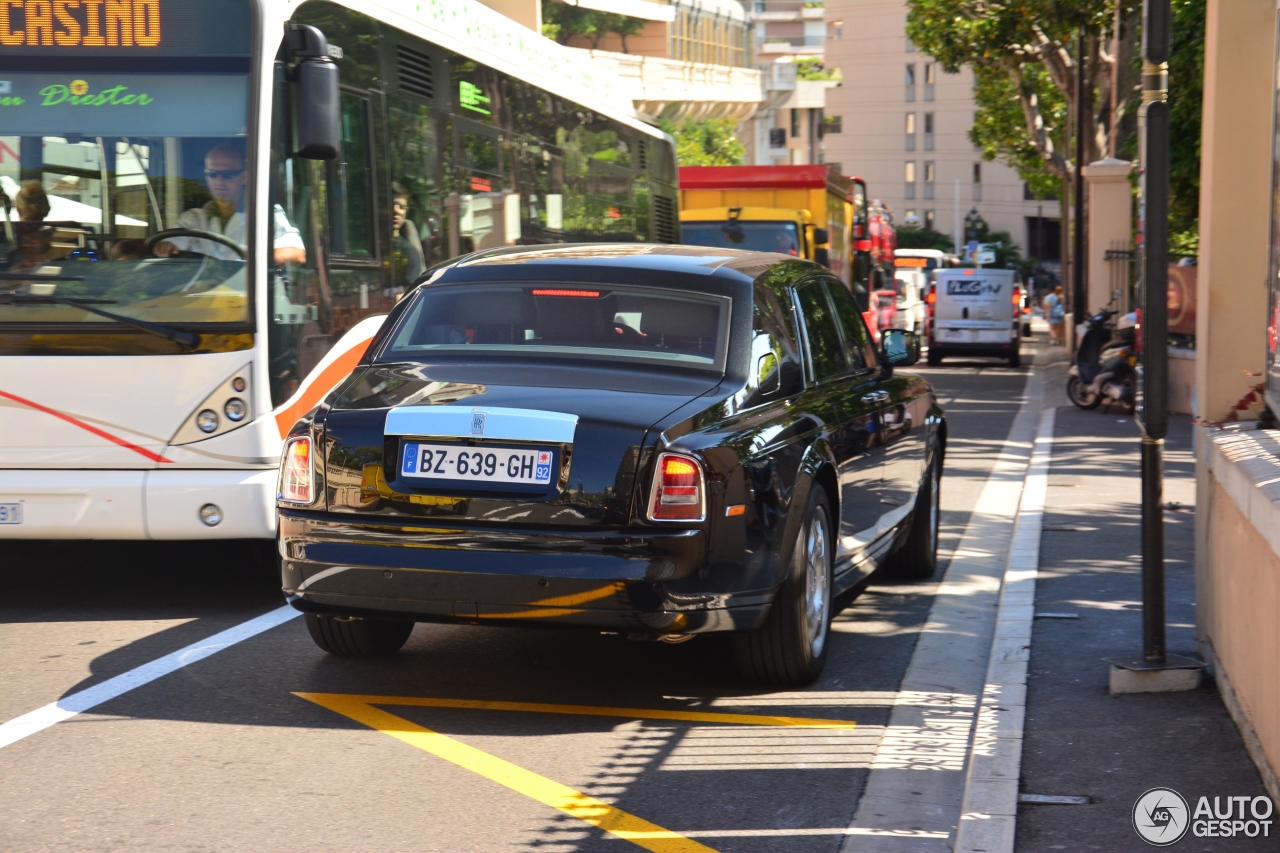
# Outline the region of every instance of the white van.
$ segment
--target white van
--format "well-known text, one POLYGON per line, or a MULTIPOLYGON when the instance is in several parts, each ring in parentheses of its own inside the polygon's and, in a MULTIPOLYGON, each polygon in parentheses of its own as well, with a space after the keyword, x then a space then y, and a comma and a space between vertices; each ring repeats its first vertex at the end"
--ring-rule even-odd
POLYGON ((1014 282, 1014 272, 1010 270, 961 268, 937 270, 935 274, 933 313, 928 339, 928 364, 936 366, 946 356, 987 356, 1007 359, 1011 367, 1020 367, 1019 328, 1021 295, 1014 282))
POLYGON ((927 278, 925 270, 914 268, 897 268, 895 272, 896 312, 892 327, 909 331, 923 335, 925 328, 925 298, 927 291, 927 278))

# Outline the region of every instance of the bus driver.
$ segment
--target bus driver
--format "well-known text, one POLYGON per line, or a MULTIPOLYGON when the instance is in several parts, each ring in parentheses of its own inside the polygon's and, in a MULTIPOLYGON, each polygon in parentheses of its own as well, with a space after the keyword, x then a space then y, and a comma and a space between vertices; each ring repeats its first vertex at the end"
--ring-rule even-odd
MULTIPOLYGON (((247 178, 243 155, 238 149, 226 144, 219 144, 210 150, 205 157, 204 178, 213 198, 202 207, 190 209, 181 214, 176 227, 218 233, 242 245, 246 244, 246 224, 243 208, 247 178)), ((287 263, 302 264, 306 259, 305 247, 300 232, 287 219, 283 209, 278 204, 273 209, 274 261, 277 267, 287 263)), ((161 257, 171 257, 182 251, 190 251, 225 260, 241 260, 241 256, 233 248, 208 240, 184 236, 175 236, 154 245, 155 254, 161 257)))

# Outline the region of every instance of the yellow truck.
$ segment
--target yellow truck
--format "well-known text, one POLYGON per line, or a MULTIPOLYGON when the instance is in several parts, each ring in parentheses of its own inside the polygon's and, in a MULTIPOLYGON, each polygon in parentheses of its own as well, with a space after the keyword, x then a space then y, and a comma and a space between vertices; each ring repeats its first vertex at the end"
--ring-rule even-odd
POLYGON ((873 265, 871 233, 866 186, 860 179, 843 176, 831 165, 802 166, 720 166, 679 168, 681 240, 684 244, 776 252, 809 259, 828 267, 850 290, 863 311, 871 332, 878 336, 877 313, 871 304, 870 289, 873 265))

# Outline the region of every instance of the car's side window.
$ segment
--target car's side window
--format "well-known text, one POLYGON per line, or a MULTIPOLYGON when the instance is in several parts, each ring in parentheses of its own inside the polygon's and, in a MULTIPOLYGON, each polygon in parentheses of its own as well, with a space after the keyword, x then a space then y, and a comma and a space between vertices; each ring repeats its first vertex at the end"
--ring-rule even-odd
POLYGON ((836 281, 826 281, 827 286, 843 336, 845 354, 850 370, 855 371, 876 366, 878 362, 875 350, 861 314, 848 289, 836 281))
POLYGON ((758 294, 755 303, 749 374, 739 402, 740 408, 747 408, 784 396, 803 383, 797 380, 800 369, 799 360, 777 314, 776 307, 771 300, 763 301, 758 294))
POLYGON ((847 372, 848 367, 844 353, 843 343, 831 305, 825 294, 825 290, 820 280, 814 280, 801 285, 795 292, 805 329, 806 346, 809 356, 811 378, 816 382, 847 372))

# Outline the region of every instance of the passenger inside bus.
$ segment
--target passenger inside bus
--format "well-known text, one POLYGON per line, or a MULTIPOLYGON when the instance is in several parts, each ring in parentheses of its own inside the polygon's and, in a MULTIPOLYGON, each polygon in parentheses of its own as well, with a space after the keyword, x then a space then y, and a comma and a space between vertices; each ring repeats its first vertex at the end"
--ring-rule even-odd
POLYGON ((30 270, 52 259, 52 229, 44 225, 51 208, 47 195, 38 180, 27 180, 22 183, 12 202, 18 221, 12 224, 12 243, 9 260, 10 269, 14 271, 25 271, 30 270))
POLYGON ((409 193, 399 183, 392 183, 392 268, 393 292, 400 293, 421 275, 425 268, 422 245, 416 226, 408 217, 410 202, 409 193))
MULTIPOLYGON (((243 209, 247 179, 243 152, 231 143, 220 143, 208 151, 205 158, 204 179, 213 199, 201 207, 189 209, 180 215, 177 227, 219 234, 243 246, 247 243, 246 220, 243 209)), ((306 262, 306 252, 300 232, 288 220, 281 206, 276 205, 273 212, 274 246, 274 262, 278 267, 288 263, 301 264, 306 262)), ((242 255, 231 247, 205 239, 187 236, 175 236, 155 244, 154 251, 158 257, 173 257, 182 252, 193 252, 223 260, 242 260, 242 255)))

